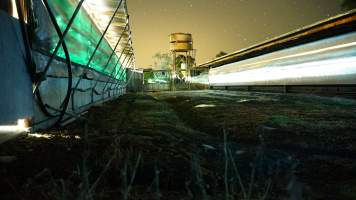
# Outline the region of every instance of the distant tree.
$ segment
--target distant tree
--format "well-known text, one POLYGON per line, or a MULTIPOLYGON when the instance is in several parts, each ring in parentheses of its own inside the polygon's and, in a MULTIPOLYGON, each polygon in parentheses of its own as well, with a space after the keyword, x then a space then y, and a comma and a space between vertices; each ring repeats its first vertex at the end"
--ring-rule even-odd
POLYGON ((220 51, 216 56, 216 58, 218 58, 228 54, 229 53, 223 52, 225 51, 220 51))
POLYGON ((342 9, 346 11, 349 10, 355 9, 356 7, 356 0, 344 0, 342 3, 342 9))
POLYGON ((152 67, 154 68, 152 69, 161 69, 166 70, 171 68, 172 64, 172 58, 170 54, 168 53, 161 53, 159 52, 153 55, 154 63, 152 67))

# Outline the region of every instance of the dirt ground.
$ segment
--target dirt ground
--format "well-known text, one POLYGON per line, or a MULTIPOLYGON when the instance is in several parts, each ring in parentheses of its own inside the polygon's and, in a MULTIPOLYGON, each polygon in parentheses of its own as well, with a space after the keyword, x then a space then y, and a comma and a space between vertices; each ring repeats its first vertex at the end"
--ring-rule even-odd
POLYGON ((59 130, 44 131, 28 135, 0 145, 0 199, 243 199, 356 199, 356 100, 293 94, 256 93, 231 91, 206 91, 187 91, 129 94, 100 106, 93 107, 84 118, 59 130))

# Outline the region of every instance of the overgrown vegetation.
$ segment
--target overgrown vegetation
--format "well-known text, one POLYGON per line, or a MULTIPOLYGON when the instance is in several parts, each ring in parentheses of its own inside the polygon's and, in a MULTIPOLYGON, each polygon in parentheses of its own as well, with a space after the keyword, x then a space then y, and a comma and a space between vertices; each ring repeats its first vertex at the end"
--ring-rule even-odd
POLYGON ((200 91, 192 92, 137 94, 127 95, 116 101, 91 109, 85 121, 77 122, 59 131, 45 132, 50 137, 40 138, 30 135, 0 146, 0 156, 9 155, 17 156, 17 161, 0 164, 0 199, 6 199, 176 199, 300 199, 304 198, 335 199, 354 199, 356 183, 356 162, 352 157, 353 147, 355 124, 350 121, 356 118, 356 103, 352 100, 347 100, 294 95, 289 96, 269 94, 200 91), (312 121, 327 125, 314 127, 312 121), (342 126, 332 122, 337 120, 343 121, 342 126), (335 148, 348 144, 348 148, 335 148), (313 148, 318 147, 318 151, 313 148))

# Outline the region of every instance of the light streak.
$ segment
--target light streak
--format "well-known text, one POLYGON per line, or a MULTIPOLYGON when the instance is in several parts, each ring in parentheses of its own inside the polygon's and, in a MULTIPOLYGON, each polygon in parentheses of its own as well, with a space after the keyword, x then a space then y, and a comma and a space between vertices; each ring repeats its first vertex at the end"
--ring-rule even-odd
POLYGON ((213 85, 222 85, 226 84, 241 85, 260 83, 271 81, 277 81, 281 84, 285 84, 288 79, 302 79, 309 78, 328 79, 328 77, 347 75, 356 75, 356 57, 350 57, 346 58, 331 59, 320 61, 309 62, 300 64, 282 66, 274 67, 266 67, 238 72, 234 72, 222 74, 211 74, 209 77, 209 83, 213 85))
MULTIPOLYGON (((270 63, 276 61, 278 61, 286 59, 297 59, 298 57, 311 56, 329 51, 339 50, 341 49, 348 48, 356 46, 356 42, 350 42, 352 43, 348 43, 320 49, 295 54, 281 57, 265 60, 257 62, 239 65, 238 67, 241 69, 248 67, 255 66, 262 64, 270 63)), ((230 64, 225 67, 234 67, 233 64, 230 64)))

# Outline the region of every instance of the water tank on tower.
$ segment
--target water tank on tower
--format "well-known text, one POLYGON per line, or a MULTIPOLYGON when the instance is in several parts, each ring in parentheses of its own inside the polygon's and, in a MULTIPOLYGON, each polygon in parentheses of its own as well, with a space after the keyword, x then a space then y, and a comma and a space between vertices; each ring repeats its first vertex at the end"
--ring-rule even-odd
POLYGON ((172 82, 171 81, 172 90, 175 90, 175 82, 181 82, 182 80, 190 86, 189 81, 190 83, 191 67, 193 67, 195 63, 195 51, 193 48, 193 43, 192 34, 188 33, 183 33, 179 32, 181 33, 173 33, 169 35, 170 43, 170 50, 173 56, 172 82), (179 62, 177 62, 177 59, 180 59, 179 62), (179 66, 176 65, 179 63, 179 66), (180 81, 177 80, 179 79, 180 81))
POLYGON ((171 51, 180 52, 185 52, 193 50, 193 45, 192 34, 188 33, 172 33, 170 36, 170 49, 171 51))

